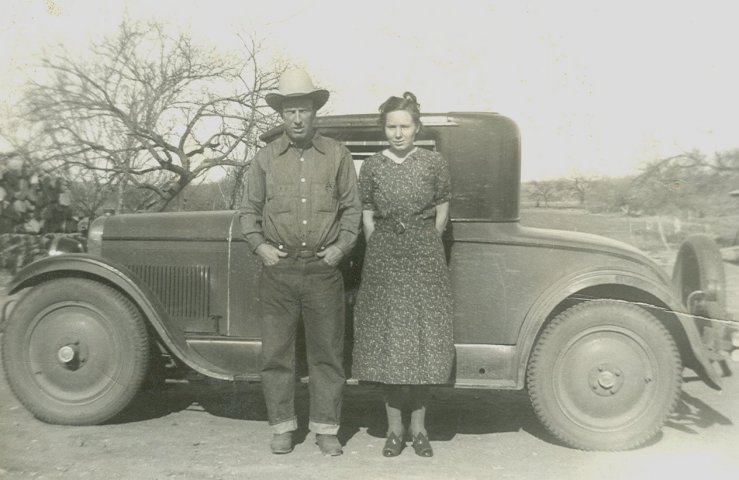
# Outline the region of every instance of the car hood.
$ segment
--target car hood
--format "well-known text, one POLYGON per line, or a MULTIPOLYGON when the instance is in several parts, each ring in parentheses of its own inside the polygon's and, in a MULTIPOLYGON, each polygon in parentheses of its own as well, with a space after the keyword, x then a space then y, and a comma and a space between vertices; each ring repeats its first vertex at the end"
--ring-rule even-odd
POLYGON ((103 240, 191 240, 195 241, 206 240, 229 240, 233 237, 241 238, 241 231, 238 222, 238 214, 234 211, 201 211, 191 212, 141 213, 113 215, 105 219, 103 227, 103 240))

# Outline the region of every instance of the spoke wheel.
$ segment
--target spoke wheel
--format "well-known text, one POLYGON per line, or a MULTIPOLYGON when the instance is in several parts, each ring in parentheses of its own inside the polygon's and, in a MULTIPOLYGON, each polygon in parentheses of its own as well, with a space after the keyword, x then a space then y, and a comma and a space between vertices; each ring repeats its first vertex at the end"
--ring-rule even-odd
POLYGON ((74 278, 53 280, 34 287, 21 298, 13 311, 3 338, 3 363, 10 386, 18 398, 37 418, 50 423, 83 425, 99 423, 109 419, 121 411, 137 393, 147 372, 149 357, 149 346, 145 324, 140 314, 133 304, 116 290, 95 281, 74 278))
POLYGON ((527 373, 528 387, 535 412, 547 429, 567 445, 584 450, 619 450, 637 447, 651 438, 659 431, 676 404, 680 389, 682 367, 679 354, 669 333, 653 316, 643 309, 627 303, 607 300, 596 300, 574 306, 559 315, 548 325, 535 346, 527 373))

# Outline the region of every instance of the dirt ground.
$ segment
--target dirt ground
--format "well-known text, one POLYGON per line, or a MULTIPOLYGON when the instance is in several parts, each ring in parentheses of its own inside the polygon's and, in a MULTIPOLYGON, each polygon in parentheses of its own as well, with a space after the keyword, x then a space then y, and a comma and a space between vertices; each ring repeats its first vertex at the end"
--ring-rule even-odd
MULTIPOLYGON (((4 379, 0 381, 0 479, 283 479, 526 479, 671 479, 736 478, 739 467, 739 364, 734 364, 735 375, 724 379, 724 391, 711 390, 687 371, 680 403, 659 436, 649 444, 637 450, 613 453, 576 451, 558 444, 539 426, 525 393, 443 389, 436 389, 429 413, 429 429, 436 456, 428 459, 415 456, 409 447, 397 458, 386 459, 380 455, 385 428, 380 391, 368 386, 348 386, 346 392, 340 437, 346 448, 343 457, 322 457, 304 423, 294 453, 277 457, 269 452, 268 440, 270 436, 260 386, 210 381, 194 381, 168 384, 162 391, 146 393, 124 416, 109 424, 90 427, 49 426, 33 418, 11 394, 4 379)), ((739 267, 726 264, 732 311, 738 316, 739 267)), ((307 414, 307 392, 305 386, 299 386, 298 407, 303 422, 307 414)))
MULTIPOLYGON (((679 405, 660 435, 648 445, 633 451, 612 453, 576 451, 557 444, 540 427, 524 393, 442 389, 435 391, 429 425, 435 456, 429 459, 415 456, 412 449, 406 449, 400 457, 388 459, 380 455, 385 427, 378 390, 368 387, 347 387, 341 436, 346 451, 342 457, 323 457, 303 424, 298 444, 291 455, 273 456, 268 448, 269 435, 261 391, 258 385, 238 386, 220 382, 170 384, 161 392, 148 394, 126 415, 111 424, 89 427, 54 426, 38 422, 14 399, 4 381, 0 382, 0 478, 15 479, 314 479, 580 479, 657 479, 734 478, 739 467, 739 374, 726 379, 723 393, 712 390, 688 374, 679 405)), ((307 406, 305 386, 300 388, 298 407, 304 419, 307 406)))

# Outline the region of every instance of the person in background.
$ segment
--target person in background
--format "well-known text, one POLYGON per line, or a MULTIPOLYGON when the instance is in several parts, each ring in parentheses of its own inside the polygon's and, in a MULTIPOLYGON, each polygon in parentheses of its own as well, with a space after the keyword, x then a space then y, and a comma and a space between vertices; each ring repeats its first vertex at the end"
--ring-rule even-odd
POLYGON ((391 97, 380 106, 380 122, 389 143, 389 148, 366 159, 359 173, 363 225, 367 246, 354 316, 355 334, 353 376, 360 380, 384 383, 388 433, 382 452, 386 456, 397 456, 404 447, 403 406, 410 410, 410 436, 415 453, 426 458, 433 455, 425 425, 426 409, 429 397, 429 385, 447 383, 450 379, 455 352, 453 340, 453 307, 449 275, 441 237, 449 218, 450 178, 447 162, 440 154, 413 145, 421 126, 419 106, 414 95, 407 91, 402 97, 391 97))
POLYGON ((257 152, 248 174, 245 206, 241 211, 242 232, 263 265, 258 286, 258 296, 261 307, 260 323, 262 336, 261 370, 268 420, 274 432, 269 446, 274 454, 289 453, 293 448, 292 432, 298 429, 294 406, 296 328, 301 317, 304 324, 309 375, 310 430, 316 433, 316 441, 324 455, 342 455, 342 447, 337 437, 345 378, 342 361, 343 355, 345 311, 343 279, 337 265, 354 247, 359 231, 361 206, 351 154, 343 145, 317 133, 315 128, 316 112, 328 101, 329 91, 315 88, 309 76, 303 70, 288 70, 280 78, 279 92, 266 95, 266 102, 281 115, 285 126, 284 134, 257 152))

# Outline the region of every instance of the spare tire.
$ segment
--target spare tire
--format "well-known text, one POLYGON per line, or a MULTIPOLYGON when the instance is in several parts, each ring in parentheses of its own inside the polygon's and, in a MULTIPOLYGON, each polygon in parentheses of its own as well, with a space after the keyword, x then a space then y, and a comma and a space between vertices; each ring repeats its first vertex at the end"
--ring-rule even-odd
POLYGON ((716 325, 708 319, 727 319, 731 318, 726 309, 726 283, 723 262, 718 246, 712 238, 704 234, 696 234, 690 236, 682 243, 676 259, 672 279, 674 285, 688 313, 705 319, 696 318, 696 324, 709 357, 716 373, 722 376, 731 376, 731 370, 720 352, 722 340, 725 336, 726 326, 716 325), (705 294, 693 301, 689 300, 690 295, 698 290, 705 294))
POLYGON ((698 311, 688 311, 692 314, 704 316, 709 316, 705 304, 709 302, 715 303, 711 309, 715 311, 715 306, 725 312, 726 304, 726 283, 723 262, 718 246, 712 238, 704 234, 696 234, 690 236, 682 243, 676 259, 672 277, 673 283, 684 305, 689 308, 693 308, 688 302, 689 296, 696 291, 703 291, 707 296, 704 302, 698 302, 695 307, 698 311))

